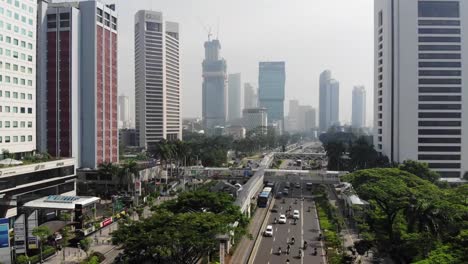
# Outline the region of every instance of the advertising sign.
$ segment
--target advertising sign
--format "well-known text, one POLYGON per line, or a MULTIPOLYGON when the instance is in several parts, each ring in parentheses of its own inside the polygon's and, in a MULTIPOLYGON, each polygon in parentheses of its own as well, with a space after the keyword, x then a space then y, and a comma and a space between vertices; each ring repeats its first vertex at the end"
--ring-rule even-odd
POLYGON ((27 231, 28 237, 28 248, 31 249, 37 249, 38 247, 38 242, 37 237, 32 234, 34 228, 38 227, 37 211, 36 209, 34 212, 30 214, 27 220, 27 227, 28 233, 27 231))
POLYGON ((101 227, 104 227, 109 225, 114 222, 113 221, 112 217, 111 216, 110 218, 108 218, 101 222, 101 227))
POLYGON ((10 245, 9 240, 10 242, 9 235, 9 219, 5 218, 1 218, 0 221, 0 262, 3 263, 7 264, 11 264, 11 258, 10 254, 11 250, 10 249, 10 245))
POLYGON ((25 215, 21 214, 16 220, 14 224, 15 244, 15 250, 16 254, 23 254, 26 252, 26 248, 25 243, 26 245, 26 238, 25 219, 25 215))

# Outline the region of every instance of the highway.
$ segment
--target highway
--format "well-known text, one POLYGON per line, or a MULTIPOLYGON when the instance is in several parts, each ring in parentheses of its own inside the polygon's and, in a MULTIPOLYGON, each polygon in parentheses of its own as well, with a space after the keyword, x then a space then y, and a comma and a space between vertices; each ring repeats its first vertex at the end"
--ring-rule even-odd
MULTIPOLYGON (((273 225, 273 237, 262 237, 255 256, 254 263, 283 264, 289 259, 289 263, 318 263, 327 263, 323 255, 322 244, 318 239, 319 234, 318 227, 319 229, 318 219, 310 191, 306 189, 305 182, 299 189, 291 185, 289 197, 285 198, 285 204, 282 199, 274 199, 275 206, 278 212, 272 212, 267 220, 269 224, 273 225), (286 224, 274 224, 274 219, 279 218, 280 214, 286 214, 286 210, 291 206, 291 215, 294 210, 300 210, 300 219, 294 224, 293 218, 288 218, 286 224), (304 241, 307 241, 307 247, 303 252, 303 257, 299 258, 299 248, 303 246, 304 241), (291 245, 289 256, 286 252, 287 245, 294 236, 295 243, 291 245), (303 200, 292 197, 302 197, 303 194, 310 197, 303 200), (283 254, 278 254, 278 248, 281 247, 283 254), (317 248, 317 255, 314 254, 314 248, 317 248)), ((283 190, 285 183, 281 183, 279 190, 283 190)))

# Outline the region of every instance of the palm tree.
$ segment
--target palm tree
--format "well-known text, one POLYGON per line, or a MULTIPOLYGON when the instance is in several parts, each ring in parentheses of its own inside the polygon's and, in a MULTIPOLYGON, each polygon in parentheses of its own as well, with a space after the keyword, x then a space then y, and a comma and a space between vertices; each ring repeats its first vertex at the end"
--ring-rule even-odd
MULTIPOLYGON (((127 191, 130 190, 130 187, 129 188, 131 182, 133 182, 133 177, 135 177, 139 174, 138 165, 134 160, 129 160, 124 164, 122 168, 123 174, 126 180, 127 184, 127 191)), ((131 188, 132 189, 134 189, 134 187, 131 188)))
POLYGON ((325 150, 327 154, 328 160, 328 169, 331 170, 340 170, 342 166, 341 167, 342 160, 342 156, 345 152, 345 148, 344 144, 340 141, 335 141, 337 142, 330 142, 324 145, 325 150))
POLYGON ((112 182, 112 176, 118 174, 119 167, 110 162, 103 162, 105 163, 101 163, 98 167, 98 175, 99 173, 100 177, 105 178, 105 184, 106 194, 108 194, 108 186, 109 178, 112 182))

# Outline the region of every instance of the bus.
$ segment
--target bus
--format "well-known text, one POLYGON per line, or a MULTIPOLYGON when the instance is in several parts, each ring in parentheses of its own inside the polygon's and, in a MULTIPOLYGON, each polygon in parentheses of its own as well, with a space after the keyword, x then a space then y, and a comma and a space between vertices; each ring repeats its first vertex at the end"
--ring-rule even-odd
POLYGON ((258 195, 257 204, 258 207, 261 208, 266 208, 267 206, 272 193, 271 190, 271 188, 267 187, 265 187, 262 192, 258 195))

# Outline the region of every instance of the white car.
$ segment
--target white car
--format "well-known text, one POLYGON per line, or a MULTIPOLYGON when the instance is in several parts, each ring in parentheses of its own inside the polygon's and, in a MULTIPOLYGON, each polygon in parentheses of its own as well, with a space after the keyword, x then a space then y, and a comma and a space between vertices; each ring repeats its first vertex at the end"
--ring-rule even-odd
POLYGON ((300 215, 299 210, 294 210, 293 213, 293 219, 300 219, 300 215))
POLYGON ((264 236, 271 236, 269 237, 273 236, 273 227, 272 225, 268 225, 266 228, 266 230, 264 232, 264 236))
POLYGON ((283 214, 281 214, 279 218, 278 223, 282 224, 286 224, 287 218, 286 220, 286 216, 283 214))

